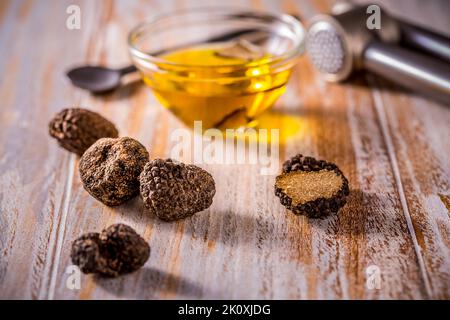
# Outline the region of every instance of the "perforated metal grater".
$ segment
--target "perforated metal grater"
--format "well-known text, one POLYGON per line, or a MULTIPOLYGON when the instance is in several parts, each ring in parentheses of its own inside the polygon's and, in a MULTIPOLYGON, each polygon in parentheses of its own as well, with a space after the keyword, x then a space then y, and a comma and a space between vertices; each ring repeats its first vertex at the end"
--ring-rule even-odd
POLYGON ((450 39, 444 36, 399 20, 389 16, 387 12, 381 11, 381 29, 369 30, 366 25, 367 14, 366 7, 352 6, 334 8, 334 13, 330 15, 320 15, 313 18, 309 26, 307 41, 307 49, 311 62, 319 72, 323 74, 328 81, 339 81, 346 80, 354 70, 364 69, 389 79, 406 87, 425 93, 450 104, 450 39))

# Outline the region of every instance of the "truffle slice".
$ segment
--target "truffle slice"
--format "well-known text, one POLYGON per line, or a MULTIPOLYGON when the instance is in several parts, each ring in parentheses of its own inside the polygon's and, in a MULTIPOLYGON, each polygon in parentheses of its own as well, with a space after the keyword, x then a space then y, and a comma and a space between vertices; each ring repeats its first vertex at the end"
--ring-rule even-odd
POLYGON ((139 175, 149 159, 149 155, 144 146, 134 139, 126 137, 116 139, 110 138, 104 138, 100 139, 95 143, 84 153, 80 159, 79 166, 80 177, 84 187, 92 196, 108 206, 114 206, 119 205, 136 196, 139 192, 139 175))
POLYGON ((99 139, 105 137, 109 137, 114 138, 118 137, 118 131, 114 125, 114 124, 95 112, 80 108, 67 108, 56 114, 49 124, 49 134, 58 141, 59 145, 69 151, 75 153, 80 156, 95 142, 99 139))
POLYGON ((83 273, 94 273, 106 276, 113 277, 132 272, 143 266, 148 259, 150 254, 150 248, 146 241, 129 226, 122 224, 115 224, 102 231, 102 233, 88 233, 83 235, 74 241, 72 245, 71 256, 72 262, 79 267, 83 273))
POLYGON ((197 212, 207 209, 212 203, 215 192, 215 183, 213 177, 206 171, 201 168, 194 165, 189 165, 171 160, 156 159, 146 164, 140 176, 140 193, 146 207, 159 218, 166 221, 172 221, 185 218, 192 215, 197 212))
POLYGON ((336 165, 322 160, 317 160, 311 157, 304 157, 301 155, 297 155, 283 164, 283 173, 276 177, 275 188, 275 193, 280 199, 281 204, 296 214, 301 214, 313 218, 324 217, 332 213, 338 212, 340 208, 346 204, 346 198, 349 193, 348 181, 336 165))

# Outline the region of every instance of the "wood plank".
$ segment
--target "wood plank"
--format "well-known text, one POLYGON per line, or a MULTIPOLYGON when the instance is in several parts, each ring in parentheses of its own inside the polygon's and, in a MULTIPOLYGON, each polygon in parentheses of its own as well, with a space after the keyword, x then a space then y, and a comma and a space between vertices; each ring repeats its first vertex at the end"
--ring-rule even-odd
MULTIPOLYGON (((56 111, 75 101, 73 91, 67 84, 61 81, 63 72, 68 62, 83 58, 86 44, 90 34, 89 27, 74 34, 65 29, 65 11, 68 1, 49 6, 27 1, 14 1, 9 7, 3 22, 5 27, 1 29, 0 46, 2 50, 0 70, 9 77, 3 77, 0 94, 2 98, 0 134, 0 191, 1 230, 0 253, 0 298, 46 298, 48 290, 48 276, 54 255, 55 243, 64 206, 64 199, 67 195, 66 184, 70 176, 64 171, 68 164, 73 161, 70 155, 61 151, 54 147, 54 141, 48 140, 47 123, 56 111), (35 30, 39 30, 40 38, 38 42, 34 40, 35 30), (66 45, 56 42, 55 39, 65 39, 66 45), (55 53, 66 58, 61 59, 55 53), (49 14, 55 18, 48 19, 49 14)), ((86 22, 93 21, 92 17, 86 11, 86 22)))
MULTIPOLYGON (((428 297, 436 299, 448 299, 450 295, 450 246, 449 237, 450 231, 449 208, 444 204, 450 193, 450 126, 450 111, 449 107, 399 88, 392 84, 374 77, 369 77, 369 82, 373 88, 373 94, 380 121, 385 124, 386 141, 390 148, 391 164, 397 175, 397 185, 403 189, 403 210, 411 222, 410 229, 416 248, 416 252, 426 286, 428 297)), ((438 2, 425 6, 419 0, 413 4, 404 2, 386 3, 386 7, 396 15, 406 20, 411 19, 416 11, 421 7, 421 14, 415 23, 431 26, 436 30, 449 35, 450 22, 446 17, 448 10, 448 3, 438 2)))
MULTIPOLYGON (((185 220, 173 223, 162 222, 149 213, 138 198, 116 208, 108 208, 90 197, 80 183, 77 158, 61 149, 47 136, 47 123, 53 114, 67 105, 81 105, 102 113, 117 124, 121 135, 135 137, 147 147, 152 158, 167 158, 175 142, 170 139, 170 133, 184 126, 156 102, 150 90, 133 81, 109 96, 92 96, 72 87, 62 79, 67 66, 86 62, 116 66, 125 65, 129 62, 125 39, 128 31, 137 22, 155 13, 170 11, 173 6, 188 7, 199 1, 76 1, 82 9, 82 30, 72 31, 65 29, 65 9, 71 2, 45 3, 14 1, 0 10, 0 71, 11 76, 0 80, 0 291, 0 298, 65 299, 162 299, 166 298, 213 299, 346 299, 449 298, 450 269, 448 204, 450 200, 449 135, 449 110, 438 104, 410 95, 375 77, 362 77, 345 85, 327 84, 314 71, 305 57, 301 59, 287 91, 267 117, 282 128, 281 135, 292 137, 281 145, 279 163, 299 152, 336 162, 349 179, 352 191, 347 205, 339 215, 322 220, 311 220, 288 213, 273 194, 274 176, 260 175, 261 165, 203 165, 215 178, 217 191, 212 208, 185 220), (143 269, 118 279, 105 279, 82 274, 81 290, 69 290, 66 284, 71 242, 84 232, 99 231, 115 222, 123 222, 135 228, 151 244, 151 257, 143 269), (374 265, 382 272, 380 289, 372 289, 366 285, 368 267, 374 265), (38 28, 42 36, 30 52, 24 50, 38 28)), ((330 8, 334 1, 236 1, 227 5, 247 5, 256 9, 297 14, 305 20, 330 8)), ((450 25, 441 9, 446 3, 424 9, 419 1, 386 3, 388 8, 445 31, 450 25)))

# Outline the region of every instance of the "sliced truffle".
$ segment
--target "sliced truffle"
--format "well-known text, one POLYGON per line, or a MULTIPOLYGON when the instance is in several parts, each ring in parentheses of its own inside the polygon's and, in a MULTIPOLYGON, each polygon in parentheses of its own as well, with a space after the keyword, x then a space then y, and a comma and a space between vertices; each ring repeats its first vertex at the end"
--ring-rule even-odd
POLYGON ((148 259, 150 254, 150 248, 146 241, 129 226, 122 224, 115 224, 102 231, 102 233, 88 233, 83 235, 74 241, 72 245, 71 256, 72 262, 79 267, 83 273, 94 273, 106 276, 113 277, 132 272, 143 266, 148 259))
POLYGON ((185 218, 192 215, 197 212, 207 209, 212 203, 215 192, 215 183, 213 177, 206 171, 201 168, 194 165, 189 165, 171 160, 156 159, 146 164, 140 176, 140 193, 146 207, 159 218, 166 221, 172 221, 185 218))
POLYGON ((49 124, 49 134, 58 141, 59 145, 71 152, 75 153, 80 156, 95 142, 99 139, 105 137, 110 137, 114 138, 118 137, 118 131, 114 125, 114 124, 95 112, 80 108, 67 108, 56 114, 49 124))
POLYGON ((120 138, 104 138, 100 139, 89 148, 82 156, 80 160, 79 167, 80 176, 84 187, 92 196, 108 206, 114 206, 119 205, 136 196, 139 192, 139 175, 149 159, 149 155, 144 146, 134 139, 126 137, 120 138))
POLYGON ((346 198, 349 193, 348 181, 340 170, 335 164, 321 160, 317 160, 311 157, 304 157, 299 154, 284 163, 282 174, 276 177, 275 188, 275 193, 280 199, 281 204, 296 214, 303 215, 313 218, 324 217, 332 213, 338 212, 340 208, 346 204, 346 198))

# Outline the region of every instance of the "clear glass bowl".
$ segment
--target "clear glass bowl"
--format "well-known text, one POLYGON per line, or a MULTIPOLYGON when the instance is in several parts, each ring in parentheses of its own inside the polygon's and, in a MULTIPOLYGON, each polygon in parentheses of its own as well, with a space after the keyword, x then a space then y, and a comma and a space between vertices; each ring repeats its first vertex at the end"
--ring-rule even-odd
POLYGON ((153 91, 161 103, 189 126, 193 126, 194 121, 202 121, 203 129, 212 128, 228 129, 249 125, 264 111, 271 107, 280 95, 284 92, 293 67, 304 49, 305 31, 300 22, 291 16, 282 14, 278 15, 238 10, 205 8, 189 11, 181 11, 157 17, 134 28, 129 35, 129 49, 133 62, 140 72, 144 81, 153 91))

